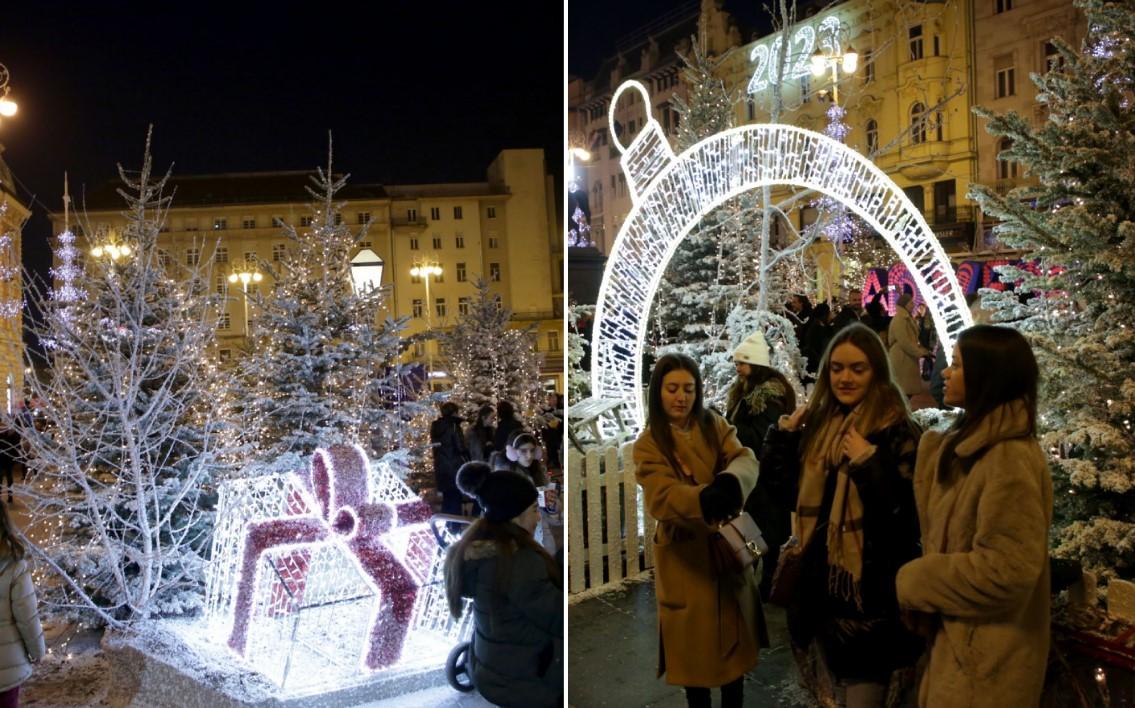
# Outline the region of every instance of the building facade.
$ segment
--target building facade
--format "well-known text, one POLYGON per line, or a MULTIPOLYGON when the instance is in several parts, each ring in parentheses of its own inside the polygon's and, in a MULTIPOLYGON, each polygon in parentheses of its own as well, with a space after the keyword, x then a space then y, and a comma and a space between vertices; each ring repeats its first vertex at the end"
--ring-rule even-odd
POLYGON ((22 253, 22 228, 30 215, 30 209, 16 196, 15 183, 10 169, 0 155, 0 404, 10 413, 23 399, 24 370, 26 364, 21 303, 23 298, 21 273, 22 253))
MULTIPOLYGON (((337 195, 343 223, 358 231, 358 251, 369 248, 383 260, 382 286, 387 292, 380 317, 409 318, 404 336, 451 327, 476 293, 472 283, 482 275, 512 314, 514 326, 535 326, 544 387, 563 392, 563 239, 555 218, 556 193, 540 149, 503 150, 487 169, 485 182, 408 185, 347 184, 337 195), (437 264, 443 270, 428 281, 411 274, 412 267, 437 264)), ((309 172, 272 172, 172 177, 170 187, 176 190, 158 243, 166 263, 210 264, 215 289, 226 297, 217 324, 216 355, 222 363, 237 359, 244 350, 248 321, 257 315, 244 294, 271 287, 271 265, 282 260, 288 247, 284 224, 301 231, 312 224, 309 172), (242 272, 262 272, 261 283, 229 283, 229 275, 242 272)), ((81 235, 81 251, 87 255, 99 239, 113 239, 123 226, 122 202, 113 183, 87 196, 85 221, 92 235, 81 235)), ((435 341, 423 341, 406 352, 407 360, 431 364, 438 385, 446 385, 446 363, 435 341)), ((62 229, 62 215, 52 216, 56 233, 62 229)))
MULTIPOLYGON (((1005 255, 975 204, 965 197, 974 181, 1006 189, 1028 178, 1013 164, 998 160, 1000 147, 971 109, 978 104, 1000 113, 1014 110, 1042 121, 1044 113, 1035 106, 1036 89, 1027 73, 1044 70, 1059 58, 1050 40, 1058 35, 1076 47, 1084 34, 1084 16, 1067 0, 945 0, 937 3, 908 0, 849 0, 811 14, 815 3, 796 3, 798 14, 785 33, 766 34, 746 43, 718 1, 702 0, 700 11, 647 26, 590 80, 575 78, 569 85, 569 130, 595 147, 592 163, 586 166, 595 247, 607 254, 631 206, 617 157, 606 136, 611 95, 622 81, 633 78, 643 82, 652 96, 651 113, 672 140, 679 120, 669 101, 674 94, 685 95, 675 51, 688 52, 691 36, 718 62, 717 72, 736 104, 735 125, 775 121, 823 132, 836 91, 850 130, 844 142, 870 158, 899 185, 921 211, 949 255, 955 260, 986 259, 1005 255), (809 61, 817 50, 826 55, 855 49, 860 63, 855 71, 813 76, 809 61), (659 38, 670 39, 670 46, 655 63, 652 48, 659 38), (788 44, 783 70, 775 61, 784 40, 788 44)), ((621 139, 626 145, 645 115, 636 93, 627 91, 615 108, 615 118, 626 129, 621 139)), ((799 228, 815 219, 815 210, 802 205, 793 218, 799 228)))

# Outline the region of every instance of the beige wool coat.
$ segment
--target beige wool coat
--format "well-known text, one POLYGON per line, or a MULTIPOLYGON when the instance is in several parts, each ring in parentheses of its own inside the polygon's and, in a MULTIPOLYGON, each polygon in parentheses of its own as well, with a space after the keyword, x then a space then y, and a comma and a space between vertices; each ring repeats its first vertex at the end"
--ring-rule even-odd
POLYGON ((23 558, 18 560, 9 555, 2 555, 0 559, 0 692, 23 683, 32 675, 32 663, 40 660, 46 652, 44 635, 37 611, 37 598, 27 563, 23 558))
POLYGON ((938 481, 937 470, 945 435, 934 432, 925 432, 919 448, 914 483, 923 540, 923 556, 901 567, 896 579, 898 600, 902 608, 941 614, 942 622, 930 646, 929 664, 920 686, 919 706, 931 708, 1037 706, 1040 700, 1050 642, 1050 583, 1047 541, 1053 506, 1052 482, 1045 458, 1034 436, 1026 436, 1027 420, 1024 405, 1019 401, 1002 406, 986 417, 983 426, 956 446, 957 457, 972 464, 969 474, 957 474, 945 484, 938 481))
POLYGON ((654 535, 655 579, 660 635, 658 672, 668 683, 681 686, 720 687, 738 678, 757 664, 759 647, 764 631, 755 571, 751 568, 739 574, 717 575, 710 556, 710 528, 703 519, 699 499, 700 492, 712 481, 716 473, 733 475, 739 480, 743 499, 748 497, 757 482, 758 467, 754 452, 740 444, 734 427, 715 414, 715 429, 722 442, 721 460, 714 459, 712 448, 695 425, 687 436, 674 430, 675 454, 692 478, 675 469, 658 448, 648 428, 634 443, 634 460, 637 480, 643 489, 646 512, 659 522, 654 535))
POLYGON ((898 307, 888 329, 888 338, 889 346, 888 353, 894 379, 907 396, 919 393, 922 389, 922 381, 919 366, 919 358, 927 353, 918 341, 918 325, 910 313, 903 307, 898 307))

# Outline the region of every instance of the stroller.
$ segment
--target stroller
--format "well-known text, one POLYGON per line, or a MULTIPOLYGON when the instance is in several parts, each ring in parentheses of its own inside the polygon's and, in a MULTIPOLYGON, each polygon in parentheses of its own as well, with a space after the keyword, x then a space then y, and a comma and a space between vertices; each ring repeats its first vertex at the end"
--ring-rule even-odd
MULTIPOLYGON (((460 692, 471 692, 475 689, 470 662, 471 641, 461 641, 451 650, 446 660, 445 667, 446 678, 451 687, 460 692)), ((472 524, 474 517, 445 514, 435 514, 430 521, 430 527, 437 541, 440 551, 443 555, 449 546, 460 537, 460 533, 456 533, 455 529, 472 524)), ((471 613, 471 607, 467 606, 466 611, 471 613)), ((472 601, 467 601, 470 606, 472 601)))

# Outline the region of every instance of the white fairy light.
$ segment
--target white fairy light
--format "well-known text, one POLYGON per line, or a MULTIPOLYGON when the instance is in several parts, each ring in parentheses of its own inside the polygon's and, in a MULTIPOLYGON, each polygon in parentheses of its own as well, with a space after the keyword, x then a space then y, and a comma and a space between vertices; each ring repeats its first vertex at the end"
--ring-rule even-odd
MULTIPOLYGON (((650 306, 667 265, 679 243, 703 216, 729 199, 758 187, 786 185, 823 192, 845 205, 885 239, 896 252, 926 299, 939 337, 949 358, 958 333, 973 322, 949 259, 921 213, 889 177, 859 153, 822 134, 789 125, 746 125, 708 136, 676 157, 655 118, 651 117, 628 147, 615 140, 628 181, 633 206, 617 236, 606 267, 595 311, 591 393, 596 397, 622 399, 634 412, 636 424, 641 428, 645 419, 641 396, 642 358, 650 306)), ((614 108, 620 93, 631 88, 640 92, 650 107, 649 95, 643 85, 629 80, 616 91, 611 103, 612 135, 614 131, 614 108)))

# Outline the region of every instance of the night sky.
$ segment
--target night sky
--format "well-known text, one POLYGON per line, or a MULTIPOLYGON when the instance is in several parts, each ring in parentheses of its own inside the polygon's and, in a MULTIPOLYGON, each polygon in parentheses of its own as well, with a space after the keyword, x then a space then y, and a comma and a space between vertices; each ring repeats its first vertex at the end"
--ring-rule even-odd
POLYGON ((69 3, 48 1, 25 3, 6 14, 0 29, 0 60, 11 72, 12 98, 19 103, 19 114, 0 123, 4 158, 16 175, 18 195, 35 213, 24 232, 25 263, 41 273, 49 255, 47 211, 62 210, 63 171, 69 171, 72 198, 117 176, 116 162, 133 169, 140 165, 147 124, 154 124, 154 167, 164 170, 172 161, 175 175, 311 168, 326 163, 327 130, 334 131, 335 170, 351 173, 353 182, 395 183, 484 181, 485 169, 501 148, 544 147, 551 169, 563 170, 563 8, 552 4, 528 2, 291 3, 69 3))

